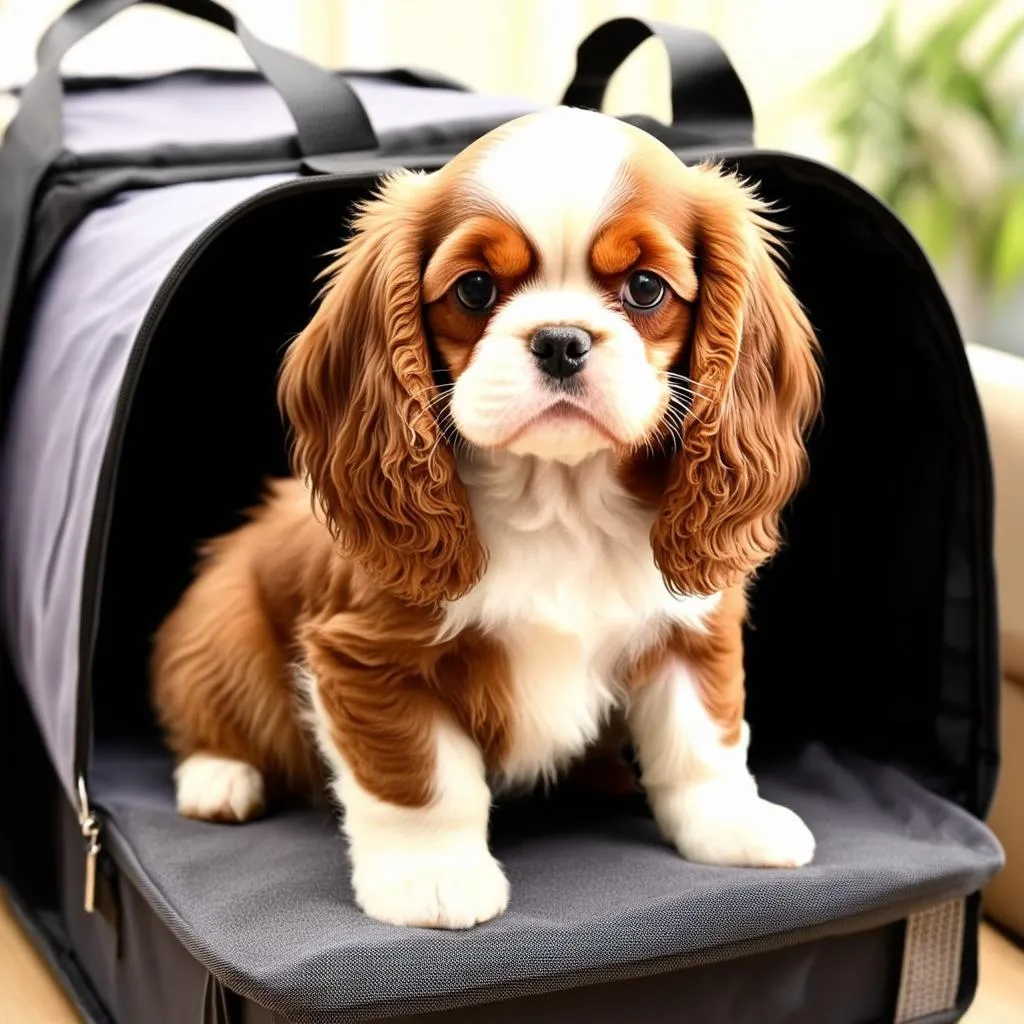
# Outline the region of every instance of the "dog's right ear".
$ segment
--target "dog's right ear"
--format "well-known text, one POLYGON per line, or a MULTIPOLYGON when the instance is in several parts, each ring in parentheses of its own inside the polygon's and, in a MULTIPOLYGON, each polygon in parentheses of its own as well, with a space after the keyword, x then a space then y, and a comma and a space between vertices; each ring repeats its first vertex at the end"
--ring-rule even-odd
POLYGON ((326 522, 345 555, 358 561, 379 586, 416 605, 454 599, 467 591, 481 576, 485 560, 452 450, 429 408, 434 386, 422 316, 421 283, 424 229, 430 210, 434 183, 425 175, 401 171, 384 181, 377 195, 361 205, 353 224, 354 233, 327 272, 330 278, 314 317, 286 353, 279 382, 279 401, 293 431, 292 468, 307 481, 326 522))

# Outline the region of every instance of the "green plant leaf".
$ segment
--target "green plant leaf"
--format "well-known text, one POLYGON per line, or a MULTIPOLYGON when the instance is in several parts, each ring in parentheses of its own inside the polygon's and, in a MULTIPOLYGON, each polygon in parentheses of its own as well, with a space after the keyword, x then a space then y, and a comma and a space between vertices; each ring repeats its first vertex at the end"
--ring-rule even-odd
POLYGON ((1013 191, 1005 205, 998 221, 992 256, 991 277, 994 287, 999 291, 1004 291, 1024 278, 1024 184, 1020 184, 1013 191))
POLYGON ((940 20, 921 38, 907 62, 907 69, 911 79, 926 79, 941 88, 958 66, 959 52, 967 39, 992 9, 992 0, 962 0, 944 18, 940 20))
POLYGON ((1024 33, 1024 15, 1021 15, 1007 26, 1003 33, 995 40, 986 54, 980 61, 978 66, 980 74, 986 78, 997 71, 1005 58, 1009 55, 1024 33))
POLYGON ((984 79, 972 70, 961 65, 951 70, 948 77, 944 97, 951 106, 956 105, 982 120, 1001 142, 1010 143, 1015 130, 1015 120, 1014 113, 1009 104, 1001 103, 993 96, 984 79))
POLYGON ((932 261, 941 266, 947 260, 960 233, 960 210, 955 198, 947 193, 930 187, 913 184, 904 189, 894 208, 915 236, 932 261))
POLYGON ((1024 278, 1024 97, 1000 95, 993 74, 1024 35, 1024 16, 1014 17, 978 59, 967 59, 966 47, 999 0, 963 0, 929 28, 916 44, 902 48, 897 38, 897 7, 890 4, 871 36, 841 60, 816 85, 818 103, 826 105, 825 128, 839 144, 841 166, 887 201, 913 230, 933 260, 942 263, 958 248, 980 283, 990 287, 1024 278), (979 146, 999 162, 1001 183, 982 189, 962 176, 972 173, 974 150, 979 146))

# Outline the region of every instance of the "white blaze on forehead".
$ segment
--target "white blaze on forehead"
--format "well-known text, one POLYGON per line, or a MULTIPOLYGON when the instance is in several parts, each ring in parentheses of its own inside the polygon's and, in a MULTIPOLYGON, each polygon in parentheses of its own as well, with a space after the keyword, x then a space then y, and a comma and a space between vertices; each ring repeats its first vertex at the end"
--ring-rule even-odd
POLYGON ((509 214, 534 244, 541 261, 540 273, 545 283, 583 283, 589 276, 589 249, 595 229, 618 198, 622 187, 621 171, 630 147, 628 137, 614 119, 596 113, 566 108, 555 108, 517 123, 485 153, 473 173, 474 180, 509 214))

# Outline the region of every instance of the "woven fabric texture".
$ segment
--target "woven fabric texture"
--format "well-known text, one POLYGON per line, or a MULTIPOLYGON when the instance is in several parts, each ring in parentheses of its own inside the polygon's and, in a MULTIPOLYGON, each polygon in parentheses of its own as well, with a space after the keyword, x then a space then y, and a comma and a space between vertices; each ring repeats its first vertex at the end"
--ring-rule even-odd
POLYGON ((820 747, 811 747, 796 763, 761 774, 762 792, 803 814, 820 842, 814 864, 799 870, 724 869, 690 864, 661 841, 650 817, 639 803, 591 814, 537 805, 499 809, 494 822, 494 846, 512 881, 512 902, 506 916, 465 933, 395 928, 367 919, 353 904, 345 847, 328 812, 293 809, 238 828, 180 819, 173 810, 169 763, 163 755, 101 750, 96 754, 95 795, 130 848, 158 910, 188 949, 235 990, 290 1016, 389 1005, 456 992, 503 987, 521 981, 601 967, 639 965, 653 959, 789 931, 893 906, 958 898, 979 889, 1000 864, 1001 852, 985 828, 967 813, 926 791, 898 771, 859 760, 841 760, 820 747))

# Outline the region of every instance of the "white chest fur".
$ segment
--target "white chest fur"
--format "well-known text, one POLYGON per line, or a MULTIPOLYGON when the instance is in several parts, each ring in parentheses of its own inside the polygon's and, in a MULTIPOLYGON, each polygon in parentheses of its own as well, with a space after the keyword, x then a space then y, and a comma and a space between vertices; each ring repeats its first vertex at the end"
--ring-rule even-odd
POLYGON ((630 659, 654 641, 668 622, 682 622, 698 630, 718 598, 677 598, 669 593, 654 563, 649 540, 653 513, 639 506, 617 481, 609 456, 601 454, 573 467, 513 456, 476 456, 459 467, 481 536, 489 552, 488 571, 473 591, 447 607, 445 632, 451 635, 469 626, 480 626, 506 646, 510 661, 515 708, 511 747, 496 783, 516 788, 552 778, 595 740, 612 710, 625 700, 621 676, 630 659))

